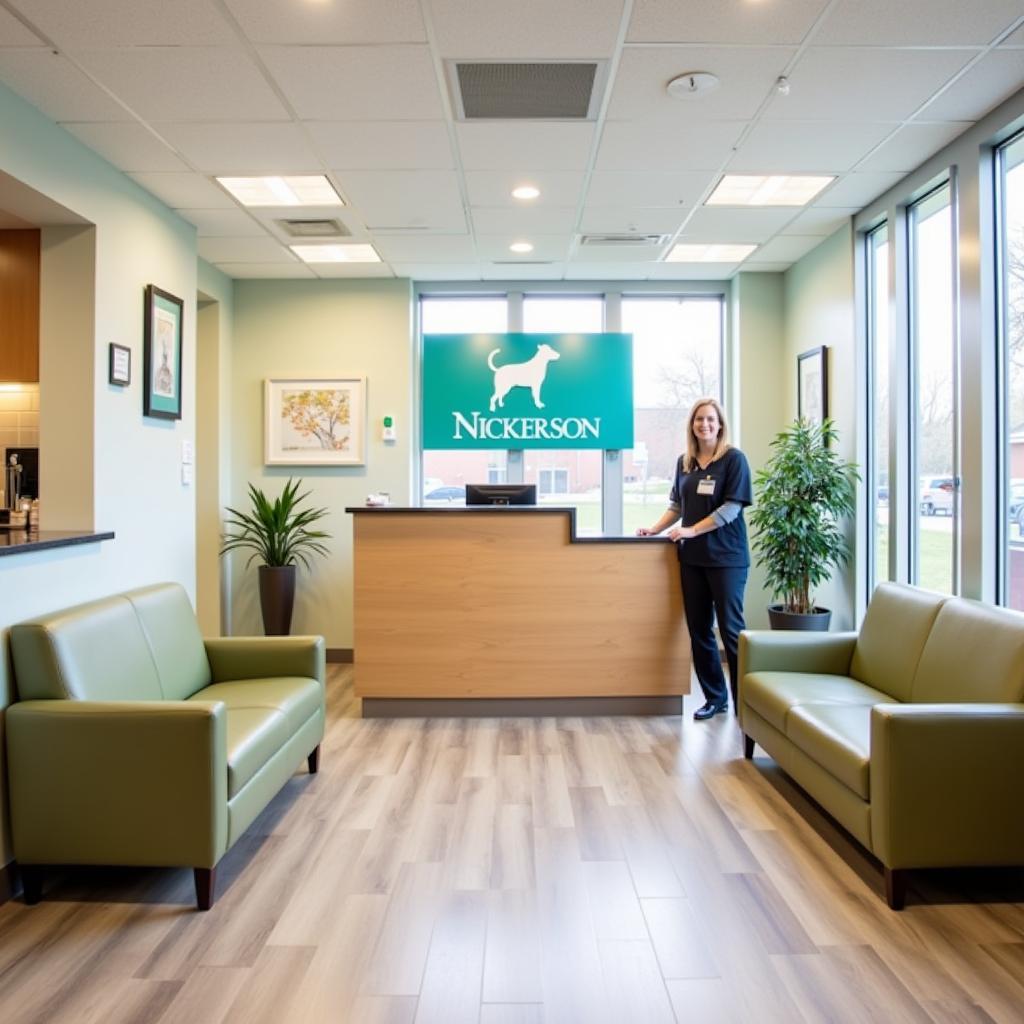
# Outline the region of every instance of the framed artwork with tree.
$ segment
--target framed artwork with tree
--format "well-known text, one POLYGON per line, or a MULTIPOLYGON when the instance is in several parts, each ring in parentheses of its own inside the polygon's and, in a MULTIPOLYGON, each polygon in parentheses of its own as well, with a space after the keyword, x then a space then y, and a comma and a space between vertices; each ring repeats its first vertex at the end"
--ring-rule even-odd
POLYGON ((366 381, 363 376, 326 379, 266 379, 265 385, 264 431, 266 465, 355 466, 366 464, 366 381))

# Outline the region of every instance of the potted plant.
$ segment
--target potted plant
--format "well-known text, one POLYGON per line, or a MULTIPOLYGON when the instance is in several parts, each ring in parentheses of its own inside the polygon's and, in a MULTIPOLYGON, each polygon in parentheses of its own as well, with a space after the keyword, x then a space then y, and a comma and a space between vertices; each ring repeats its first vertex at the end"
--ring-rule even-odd
POLYGON ((298 494, 302 481, 293 482, 290 477, 280 496, 271 502, 261 490, 249 483, 249 493, 253 509, 248 514, 228 507, 229 516, 221 554, 240 548, 253 550, 246 566, 259 558, 259 591, 265 634, 269 636, 287 635, 290 629, 294 600, 297 562, 310 569, 309 554, 327 555, 329 549, 321 542, 331 536, 327 532, 308 528, 329 513, 326 508, 299 508, 310 492, 298 494))
POLYGON ((838 520, 855 512, 855 483, 859 478, 855 465, 842 460, 832 447, 837 435, 830 419, 816 424, 800 419, 770 442, 774 454, 755 478, 756 504, 749 517, 755 533, 753 544, 758 564, 766 571, 767 583, 773 598, 782 602, 768 607, 772 628, 827 631, 832 612, 814 605, 813 590, 828 579, 834 569, 849 562, 849 549, 838 520))

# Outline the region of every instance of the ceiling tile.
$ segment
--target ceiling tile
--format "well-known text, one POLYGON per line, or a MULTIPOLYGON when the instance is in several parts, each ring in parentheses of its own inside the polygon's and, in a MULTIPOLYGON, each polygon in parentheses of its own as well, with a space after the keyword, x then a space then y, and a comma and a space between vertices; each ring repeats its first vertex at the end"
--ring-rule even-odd
POLYGON ((249 278, 267 279, 296 278, 315 279, 316 276, 308 266, 300 262, 286 263, 225 263, 216 264, 218 268, 230 277, 238 279, 249 278))
POLYGON ((199 237, 235 237, 248 236, 265 237, 266 229, 241 209, 177 209, 179 215, 196 226, 199 237))
POLYGON ((970 124, 954 123, 922 124, 911 123, 900 128, 892 138, 881 146, 877 152, 859 165, 858 170, 877 172, 910 172, 966 130, 970 124))
POLYGON ((678 131, 666 131, 664 123, 657 121, 637 121, 633 122, 610 122, 605 124, 596 167, 602 170, 713 170, 722 165, 747 123, 734 121, 688 123, 678 131))
POLYGON ((764 244, 751 255, 760 263, 789 262, 796 261, 823 242, 823 238, 819 235, 812 236, 779 236, 764 244))
POLYGON ((155 196, 173 208, 210 209, 237 209, 235 202, 217 186, 204 177, 196 173, 131 173, 130 177, 155 196))
POLYGON ((305 126, 328 166, 341 170, 385 168, 394 169, 449 169, 455 166, 446 124, 441 121, 326 122, 310 121, 305 126))
POLYGON ((761 121, 752 129, 728 164, 728 172, 783 173, 840 173, 851 168, 894 129, 892 124, 837 122, 761 121))
POLYGON ((815 39, 815 44, 844 44, 890 46, 909 45, 985 45, 1021 15, 1020 0, 987 0, 979 4, 966 4, 958 0, 840 0, 838 4, 832 9, 815 39))
POLYGON ((730 243, 761 243, 771 237, 795 217, 797 210, 793 208, 758 208, 702 207, 694 211, 685 225, 683 232, 685 240, 730 243))
POLYGON ((614 281, 647 280, 654 265, 647 263, 620 263, 580 264, 568 263, 565 267, 564 276, 566 280, 596 281, 614 281))
POLYGON ((389 120, 442 120, 444 115, 430 51, 425 45, 359 47, 275 46, 260 47, 260 54, 301 119, 327 121, 352 120, 368 121, 389 120))
POLYGON ((387 263, 327 263, 311 265, 317 277, 325 279, 352 278, 391 278, 395 276, 393 271, 387 263))
POLYGON ((578 202, 584 179, 584 172, 556 171, 540 171, 536 169, 502 171, 469 171, 464 175, 470 204, 474 206, 486 207, 507 206, 520 209, 520 203, 511 197, 511 192, 516 186, 525 182, 533 184, 541 190, 541 195, 530 204, 538 208, 575 206, 578 202))
POLYGON ((37 26, 65 50, 96 47, 150 46, 204 46, 230 44, 237 41, 233 31, 209 0, 175 0, 171 7, 163 0, 51 0, 15 0, 15 4, 37 26))
POLYGON ((143 118, 156 121, 192 121, 279 120, 287 118, 288 114, 255 65, 243 52, 227 48, 153 46, 125 49, 83 50, 74 54, 84 67, 143 118))
POLYGON ((743 120, 752 118, 796 51, 785 48, 674 47, 652 48, 625 48, 616 76, 608 116, 611 120, 640 118, 669 120, 675 124, 698 120, 732 119, 743 120), (708 94, 680 99, 673 98, 665 91, 669 80, 692 70, 711 72, 720 78, 720 86, 708 94))
POLYGON ((675 172, 671 171, 615 171, 597 170, 592 173, 586 198, 588 207, 605 206, 645 206, 665 208, 674 206, 689 207, 700 201, 716 182, 718 176, 716 171, 675 172))
POLYGON ((1021 88, 1024 78, 1024 49, 998 49, 989 53, 939 96, 925 107, 919 117, 926 120, 973 121, 979 119, 990 110, 1021 88))
POLYGON ((573 253, 572 260, 573 264, 615 264, 626 265, 642 263, 653 264, 660 260, 668 247, 667 243, 656 246, 640 245, 635 246, 617 245, 579 245, 573 253))
POLYGON ((7 11, 0 7, 0 47, 7 47, 20 46, 27 47, 44 45, 43 41, 23 25, 20 21, 7 11))
POLYGON ((519 233, 524 232, 551 233, 573 232, 576 222, 576 207, 537 206, 524 204, 520 207, 472 207, 470 213, 475 231, 481 234, 519 233))
POLYGON ((706 42, 776 44, 800 42, 828 4, 828 0, 787 0, 786 4, 768 3, 752 3, 748 0, 716 0, 712 3, 702 0, 636 0, 627 38, 629 42, 706 42))
POLYGON ((637 232, 643 234, 661 233, 673 234, 682 222, 687 210, 679 207, 661 208, 598 206, 587 206, 583 212, 580 227, 582 233, 599 234, 637 232))
POLYGON ((374 240, 374 244, 381 257, 391 263, 396 261, 405 263, 412 262, 427 264, 450 263, 474 263, 477 257, 475 243, 469 235, 395 235, 381 235, 374 240))
POLYGON ((900 181, 904 175, 897 173, 865 173, 857 172, 845 175, 826 189, 817 201, 820 205, 834 207, 855 207, 859 210, 900 181))
POLYGON ((130 121, 132 115, 94 83, 65 57, 54 54, 47 48, 0 49, 0 81, 19 94, 54 121, 130 121))
POLYGON ((511 266, 499 263, 482 262, 480 266, 481 278, 485 280, 507 280, 511 281, 540 280, 561 280, 566 276, 567 265, 559 261, 550 263, 536 264, 524 264, 517 266, 511 266))
POLYGON ((815 235, 826 237, 832 234, 846 223, 850 218, 859 212, 860 207, 835 208, 815 206, 805 210, 801 213, 782 230, 782 234, 786 235, 791 234, 808 236, 815 235))
POLYGON ((708 263, 662 263, 651 265, 648 276, 652 280, 663 280, 680 281, 689 280, 726 281, 742 264, 708 263))
POLYGON ((321 163, 300 126, 292 123, 272 122, 268 123, 157 123, 153 126, 198 169, 211 174, 280 174, 322 171, 321 163))
POLYGON ((67 123, 61 125, 87 145, 121 170, 127 172, 166 171, 189 171, 188 166, 166 145, 138 122, 107 122, 67 123))
POLYGON ((467 230, 456 174, 449 171, 350 171, 338 176, 342 187, 371 231, 384 228, 399 229, 429 229, 446 233, 459 233, 467 230))
POLYGON ((477 263, 463 264, 444 264, 406 263, 392 262, 391 267, 397 277, 410 278, 416 279, 420 283, 428 283, 432 281, 474 281, 480 279, 480 267, 477 263))
POLYGON ((783 272, 791 266, 793 262, 754 262, 749 259, 742 264, 740 272, 745 273, 749 272, 754 273, 774 273, 783 272))
POLYGON ((805 52, 789 75, 790 91, 788 96, 774 95, 763 117, 770 120, 900 121, 906 119, 975 54, 969 50, 896 50, 852 48, 813 47, 805 52))
POLYGON ((505 169, 510 166, 527 166, 542 170, 583 170, 587 167, 594 134, 594 123, 550 123, 532 122, 527 124, 463 123, 455 125, 463 169, 471 170, 505 169))
POLYGON ((316 44, 347 44, 425 42, 426 37, 418 0, 347 0, 343 3, 306 2, 302 3, 282 3, 278 0, 224 0, 250 40, 260 43, 316 44))
POLYGON ((1024 47, 1024 26, 1022 26, 1008 36, 1001 45, 1009 47, 1024 47))
POLYGON ((464 0, 432 0, 430 6, 434 33, 441 55, 446 58, 492 59, 497 58, 606 58, 612 54, 618 34, 623 7, 622 0, 537 0, 474 0, 470 8, 464 0))
MULTIPOLYGON (((553 260, 564 261, 567 257, 571 239, 569 234, 557 235, 547 235, 531 234, 524 240, 519 233, 506 233, 498 235, 477 235, 477 250, 481 261, 507 260, 517 265, 521 262, 524 266, 535 260, 553 260), (520 258, 508 249, 512 242, 526 240, 534 245, 533 251, 520 258)), ((512 278, 515 266, 511 266, 508 274, 512 278)))
POLYGON ((205 236, 199 238, 198 247, 200 256, 210 262, 255 263, 286 263, 291 258, 297 259, 290 251, 275 240, 267 237, 211 237, 205 236))

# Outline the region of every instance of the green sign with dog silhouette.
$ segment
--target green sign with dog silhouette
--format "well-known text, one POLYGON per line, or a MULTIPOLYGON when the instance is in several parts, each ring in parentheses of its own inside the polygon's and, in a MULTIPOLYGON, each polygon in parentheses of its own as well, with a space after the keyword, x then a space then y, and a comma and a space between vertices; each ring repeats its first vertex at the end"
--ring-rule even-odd
POLYGON ((562 448, 625 449, 633 447, 632 335, 620 333, 578 334, 505 333, 501 334, 433 334, 424 336, 423 365, 423 448, 428 449, 466 449, 562 448))

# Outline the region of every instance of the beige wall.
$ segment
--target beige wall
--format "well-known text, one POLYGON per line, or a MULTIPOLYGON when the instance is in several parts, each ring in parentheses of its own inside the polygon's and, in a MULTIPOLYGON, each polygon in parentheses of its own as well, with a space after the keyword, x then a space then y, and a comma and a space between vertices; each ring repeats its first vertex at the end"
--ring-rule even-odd
MULTIPOLYGON (((290 476, 303 479, 305 488, 311 491, 310 503, 331 510, 323 526, 332 536, 329 557, 315 561, 312 573, 300 568, 292 632, 323 634, 330 648, 352 648, 352 522, 344 507, 363 503, 369 492, 388 491, 394 504, 409 504, 413 450, 413 390, 412 289, 408 280, 296 281, 235 281, 231 422, 232 438, 231 496, 236 507, 247 507, 247 486, 250 482, 274 497, 290 476), (365 467, 266 467, 263 461, 263 388, 266 377, 327 377, 363 374, 367 379, 367 457, 365 467), (382 416, 394 416, 398 441, 386 444, 381 439, 382 416)), ((237 634, 262 632, 254 567, 246 571, 244 554, 231 555, 233 573, 231 630, 237 634)))

